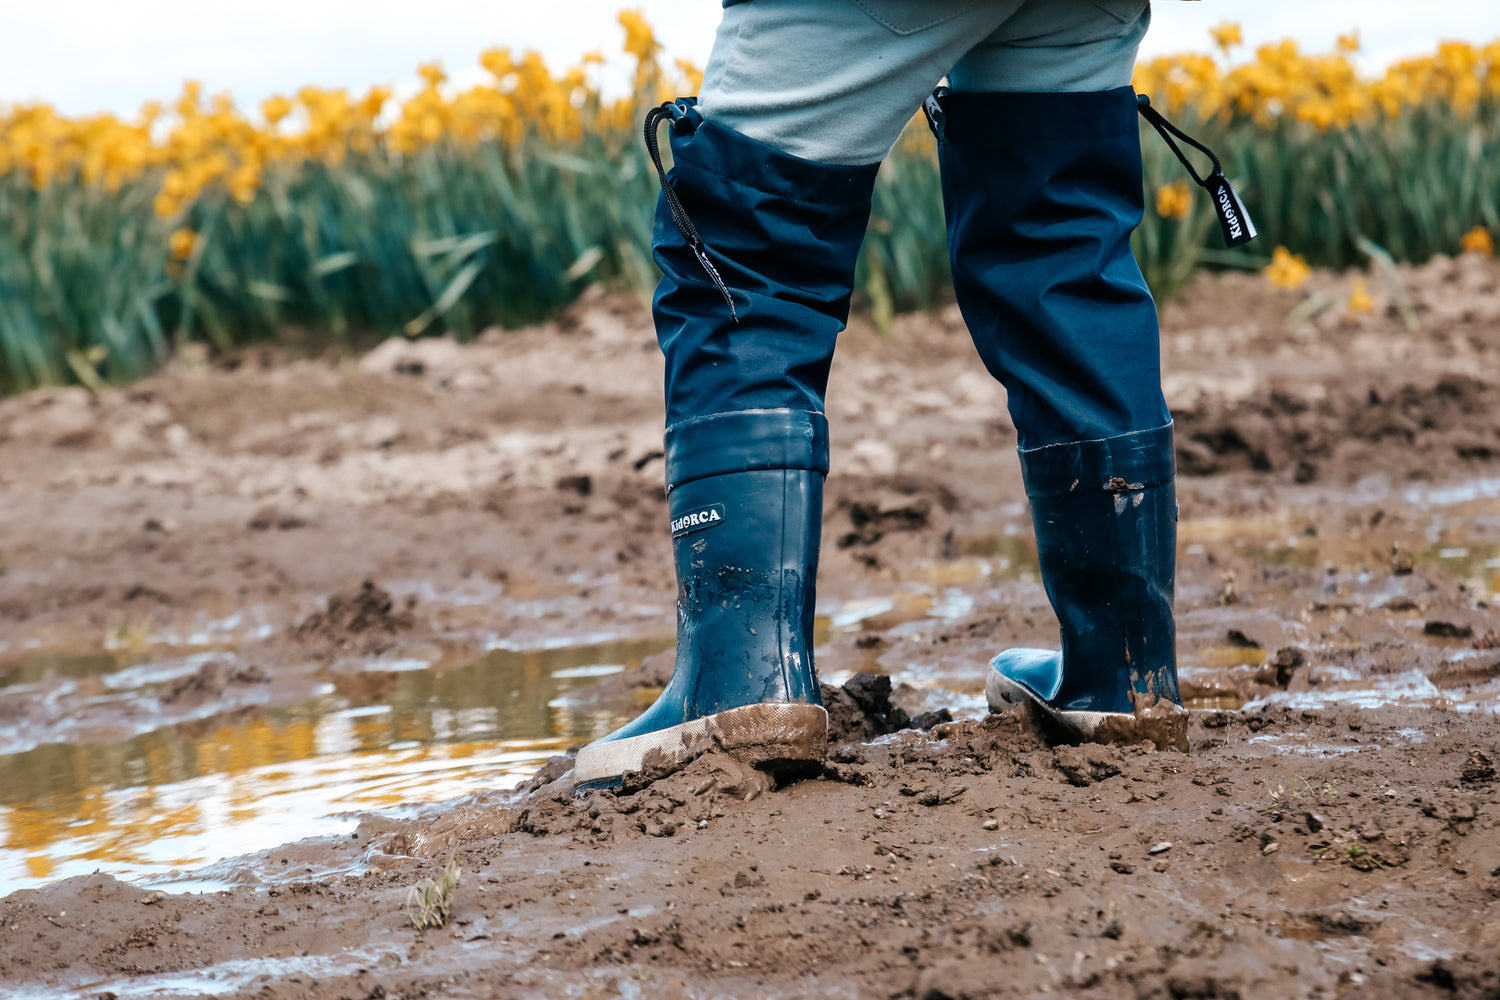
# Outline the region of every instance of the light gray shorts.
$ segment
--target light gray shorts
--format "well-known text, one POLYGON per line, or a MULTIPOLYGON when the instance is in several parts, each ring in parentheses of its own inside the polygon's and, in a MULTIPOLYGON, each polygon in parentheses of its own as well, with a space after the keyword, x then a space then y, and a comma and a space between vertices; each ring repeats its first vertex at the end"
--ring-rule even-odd
POLYGON ((706 69, 698 105, 704 117, 803 159, 840 164, 867 164, 882 160, 929 93, 946 77, 953 90, 1031 92, 1101 91, 1129 84, 1137 50, 1150 21, 1149 0, 753 0, 726 8, 706 69))

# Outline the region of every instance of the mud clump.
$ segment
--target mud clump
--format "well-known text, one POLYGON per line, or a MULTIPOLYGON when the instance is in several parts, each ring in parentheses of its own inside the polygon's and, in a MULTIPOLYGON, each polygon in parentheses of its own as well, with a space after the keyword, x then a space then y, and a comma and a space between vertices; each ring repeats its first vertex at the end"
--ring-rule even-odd
POLYGON ((1470 754, 1461 770, 1460 777, 1463 782, 1471 784, 1479 784, 1493 782, 1496 776, 1496 770, 1491 758, 1476 748, 1470 754))
MULTIPOLYGON (((538 836, 568 832, 599 840, 611 840, 621 835, 674 836, 684 824, 697 824, 722 814, 721 801, 750 802, 778 788, 778 779, 725 753, 709 738, 693 749, 694 757, 687 766, 647 766, 623 776, 621 787, 615 791, 596 791, 575 800, 571 787, 572 757, 556 756, 521 787, 509 829, 538 836)), ((891 702, 892 686, 889 676, 861 672, 840 687, 822 685, 822 696, 829 715, 829 743, 847 747, 924 724, 923 729, 952 720, 947 710, 925 713, 915 719, 891 702)), ((781 774, 781 781, 789 783, 804 775, 781 774)), ((838 781, 837 765, 832 774, 838 781)))
POLYGON ((856 501, 849 506, 849 516, 853 529, 838 540, 839 548, 873 545, 891 532, 919 532, 929 527, 932 511, 932 503, 924 498, 903 498, 898 499, 886 498, 874 501, 856 501))
POLYGON ((236 666, 218 661, 213 661, 203 665, 194 673, 175 679, 164 686, 158 696, 159 701, 164 705, 194 706, 222 696, 227 688, 234 685, 245 686, 268 684, 272 679, 259 667, 254 665, 236 666))
POLYGON ((272 530, 287 531, 299 529, 307 526, 307 522, 302 518, 295 515, 286 513, 274 507, 262 507, 247 523, 247 528, 252 531, 261 532, 267 532, 272 530))
MULTIPOLYGON (((1147 706, 1139 695, 1136 711, 1131 715, 1109 715, 1102 720, 1092 734, 1091 741, 1102 744, 1136 744, 1148 742, 1163 750, 1174 750, 1185 753, 1189 750, 1187 713, 1170 702, 1157 701, 1147 706)), ((1042 732, 1050 731, 1054 739, 1067 737, 1058 725, 1041 725, 1042 732)), ((1038 721, 1047 717, 1028 703, 1027 708, 1038 721)))
POLYGON ((295 638, 326 658, 342 654, 373 656, 386 652, 395 644, 395 637, 414 628, 416 598, 410 595, 399 609, 392 595, 367 579, 358 590, 336 594, 328 600, 325 611, 313 613, 292 631, 295 638))
POLYGON ((1077 747, 1061 747, 1056 749, 1053 756, 1052 765, 1071 785, 1085 787, 1121 773, 1122 754, 1118 747, 1108 747, 1097 744, 1085 744, 1077 747))
POLYGON ((1428 384, 1405 383, 1394 386, 1379 383, 1332 385, 1316 396, 1284 383, 1265 386, 1248 398, 1233 401, 1211 396, 1192 407, 1174 410, 1179 470, 1185 476, 1201 476, 1241 470, 1289 474, 1300 483, 1319 480, 1325 464, 1345 449, 1371 446, 1415 449, 1433 457, 1449 456, 1461 463, 1492 460, 1500 451, 1500 410, 1493 406, 1494 386, 1466 375, 1448 374, 1428 384))
POLYGON ((1270 663, 1275 671, 1275 684, 1281 688, 1286 688, 1289 684, 1295 671, 1306 664, 1306 656, 1301 650, 1293 646, 1279 648, 1270 663))
POLYGON ((828 715, 829 745, 864 742, 911 727, 913 721, 908 713, 891 703, 892 683, 889 676, 864 672, 856 673, 843 687, 821 686, 821 692, 828 715))
POLYGON ((701 828, 712 819, 723 816, 728 803, 748 803, 777 788, 773 777, 716 750, 707 750, 677 772, 659 776, 646 772, 628 774, 620 791, 594 791, 575 799, 567 776, 544 785, 523 798, 513 811, 510 830, 538 837, 568 833, 597 844, 642 837, 672 837, 689 828, 701 828))
POLYGON ((1467 639, 1472 637, 1473 633, 1472 626, 1465 624, 1458 624, 1446 621, 1430 620, 1424 624, 1423 635, 1428 637, 1450 639, 1467 639))

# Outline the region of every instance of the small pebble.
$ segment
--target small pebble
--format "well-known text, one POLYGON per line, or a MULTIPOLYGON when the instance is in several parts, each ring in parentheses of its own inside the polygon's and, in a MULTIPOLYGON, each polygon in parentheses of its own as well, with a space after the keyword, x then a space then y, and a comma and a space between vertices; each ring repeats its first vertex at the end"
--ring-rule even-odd
POLYGON ((994 831, 998 829, 999 825, 998 820, 991 818, 985 820, 982 825, 983 829, 987 831, 994 831))
POLYGON ((1168 851, 1173 847, 1173 843, 1164 841, 1156 844, 1147 851, 1151 855, 1157 855, 1168 851))
POLYGON ((886 815, 885 809, 880 808, 875 808, 873 815, 878 819, 883 819, 886 815))
POLYGON ((707 820, 705 819, 699 821, 697 825, 697 829, 702 830, 706 829, 708 825, 707 820))
POLYGON ((1263 846, 1261 853, 1268 856, 1269 855, 1275 853, 1279 850, 1279 844, 1275 840, 1263 846))

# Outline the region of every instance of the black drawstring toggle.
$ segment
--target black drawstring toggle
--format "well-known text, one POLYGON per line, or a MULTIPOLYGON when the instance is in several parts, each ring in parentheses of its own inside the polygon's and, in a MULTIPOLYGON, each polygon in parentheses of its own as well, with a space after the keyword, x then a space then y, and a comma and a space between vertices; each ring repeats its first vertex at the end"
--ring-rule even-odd
POLYGON ((946 141, 946 115, 941 102, 952 92, 948 87, 940 86, 925 100, 922 109, 930 129, 936 139, 940 144, 946 141))
POLYGON ((1218 216, 1226 246, 1233 247, 1247 244, 1257 236, 1257 230, 1239 194, 1224 174, 1220 161, 1210 149, 1175 126, 1151 106, 1149 97, 1144 94, 1137 94, 1138 111, 1158 132, 1184 166, 1194 181, 1209 193, 1218 216), (1210 158, 1213 169, 1206 178, 1199 175, 1186 155, 1174 139, 1174 135, 1210 158))
POLYGON ((670 101, 648 111, 645 118, 644 135, 647 150, 658 175, 664 199, 674 223, 714 285, 721 293, 729 309, 733 322, 739 322, 731 293, 719 272, 710 260, 701 237, 667 178, 662 162, 657 132, 661 121, 670 121, 672 128, 682 134, 691 134, 702 119, 690 98, 676 101, 670 101))

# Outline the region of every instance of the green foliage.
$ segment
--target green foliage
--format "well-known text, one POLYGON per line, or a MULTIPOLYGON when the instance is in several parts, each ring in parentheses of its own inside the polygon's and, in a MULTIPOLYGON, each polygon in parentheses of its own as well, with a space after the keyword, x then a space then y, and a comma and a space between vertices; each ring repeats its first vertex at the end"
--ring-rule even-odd
MULTIPOLYGON (((491 324, 520 325, 553 315, 595 280, 647 295, 656 280, 649 244, 657 187, 648 159, 632 136, 591 136, 567 149, 543 147, 532 137, 517 145, 437 146, 402 161, 381 156, 267 169, 262 190, 248 207, 211 193, 192 206, 188 220, 160 221, 151 208, 160 177, 152 174, 112 192, 64 176, 39 193, 18 173, 0 176, 0 392, 66 382, 124 382, 148 374, 182 343, 202 340, 221 353, 298 328, 327 346, 346 348, 353 337, 448 332, 464 338, 491 324), (186 261, 170 259, 167 237, 180 225, 200 236, 186 261)), ((1500 232, 1500 125, 1493 114, 1462 116, 1433 103, 1388 121, 1323 132, 1289 121, 1267 130, 1253 123, 1181 122, 1218 150, 1263 234, 1250 251, 1224 249, 1206 195, 1197 190, 1185 219, 1160 218, 1154 210, 1155 189, 1182 177, 1181 167, 1149 129, 1143 133, 1147 210, 1132 245, 1158 298, 1174 297, 1199 267, 1259 267, 1275 245, 1285 245, 1321 266, 1363 265, 1372 242, 1397 260, 1418 262, 1458 248, 1460 235, 1477 224, 1500 232)), ((929 144, 903 142, 883 166, 857 282, 859 300, 884 327, 894 312, 930 308, 950 293, 939 174, 929 144)))
POLYGON ((456 855, 450 858, 439 878, 430 883, 422 883, 411 888, 408 893, 409 919, 417 930, 445 927, 451 911, 453 893, 459 881, 460 873, 456 855))

